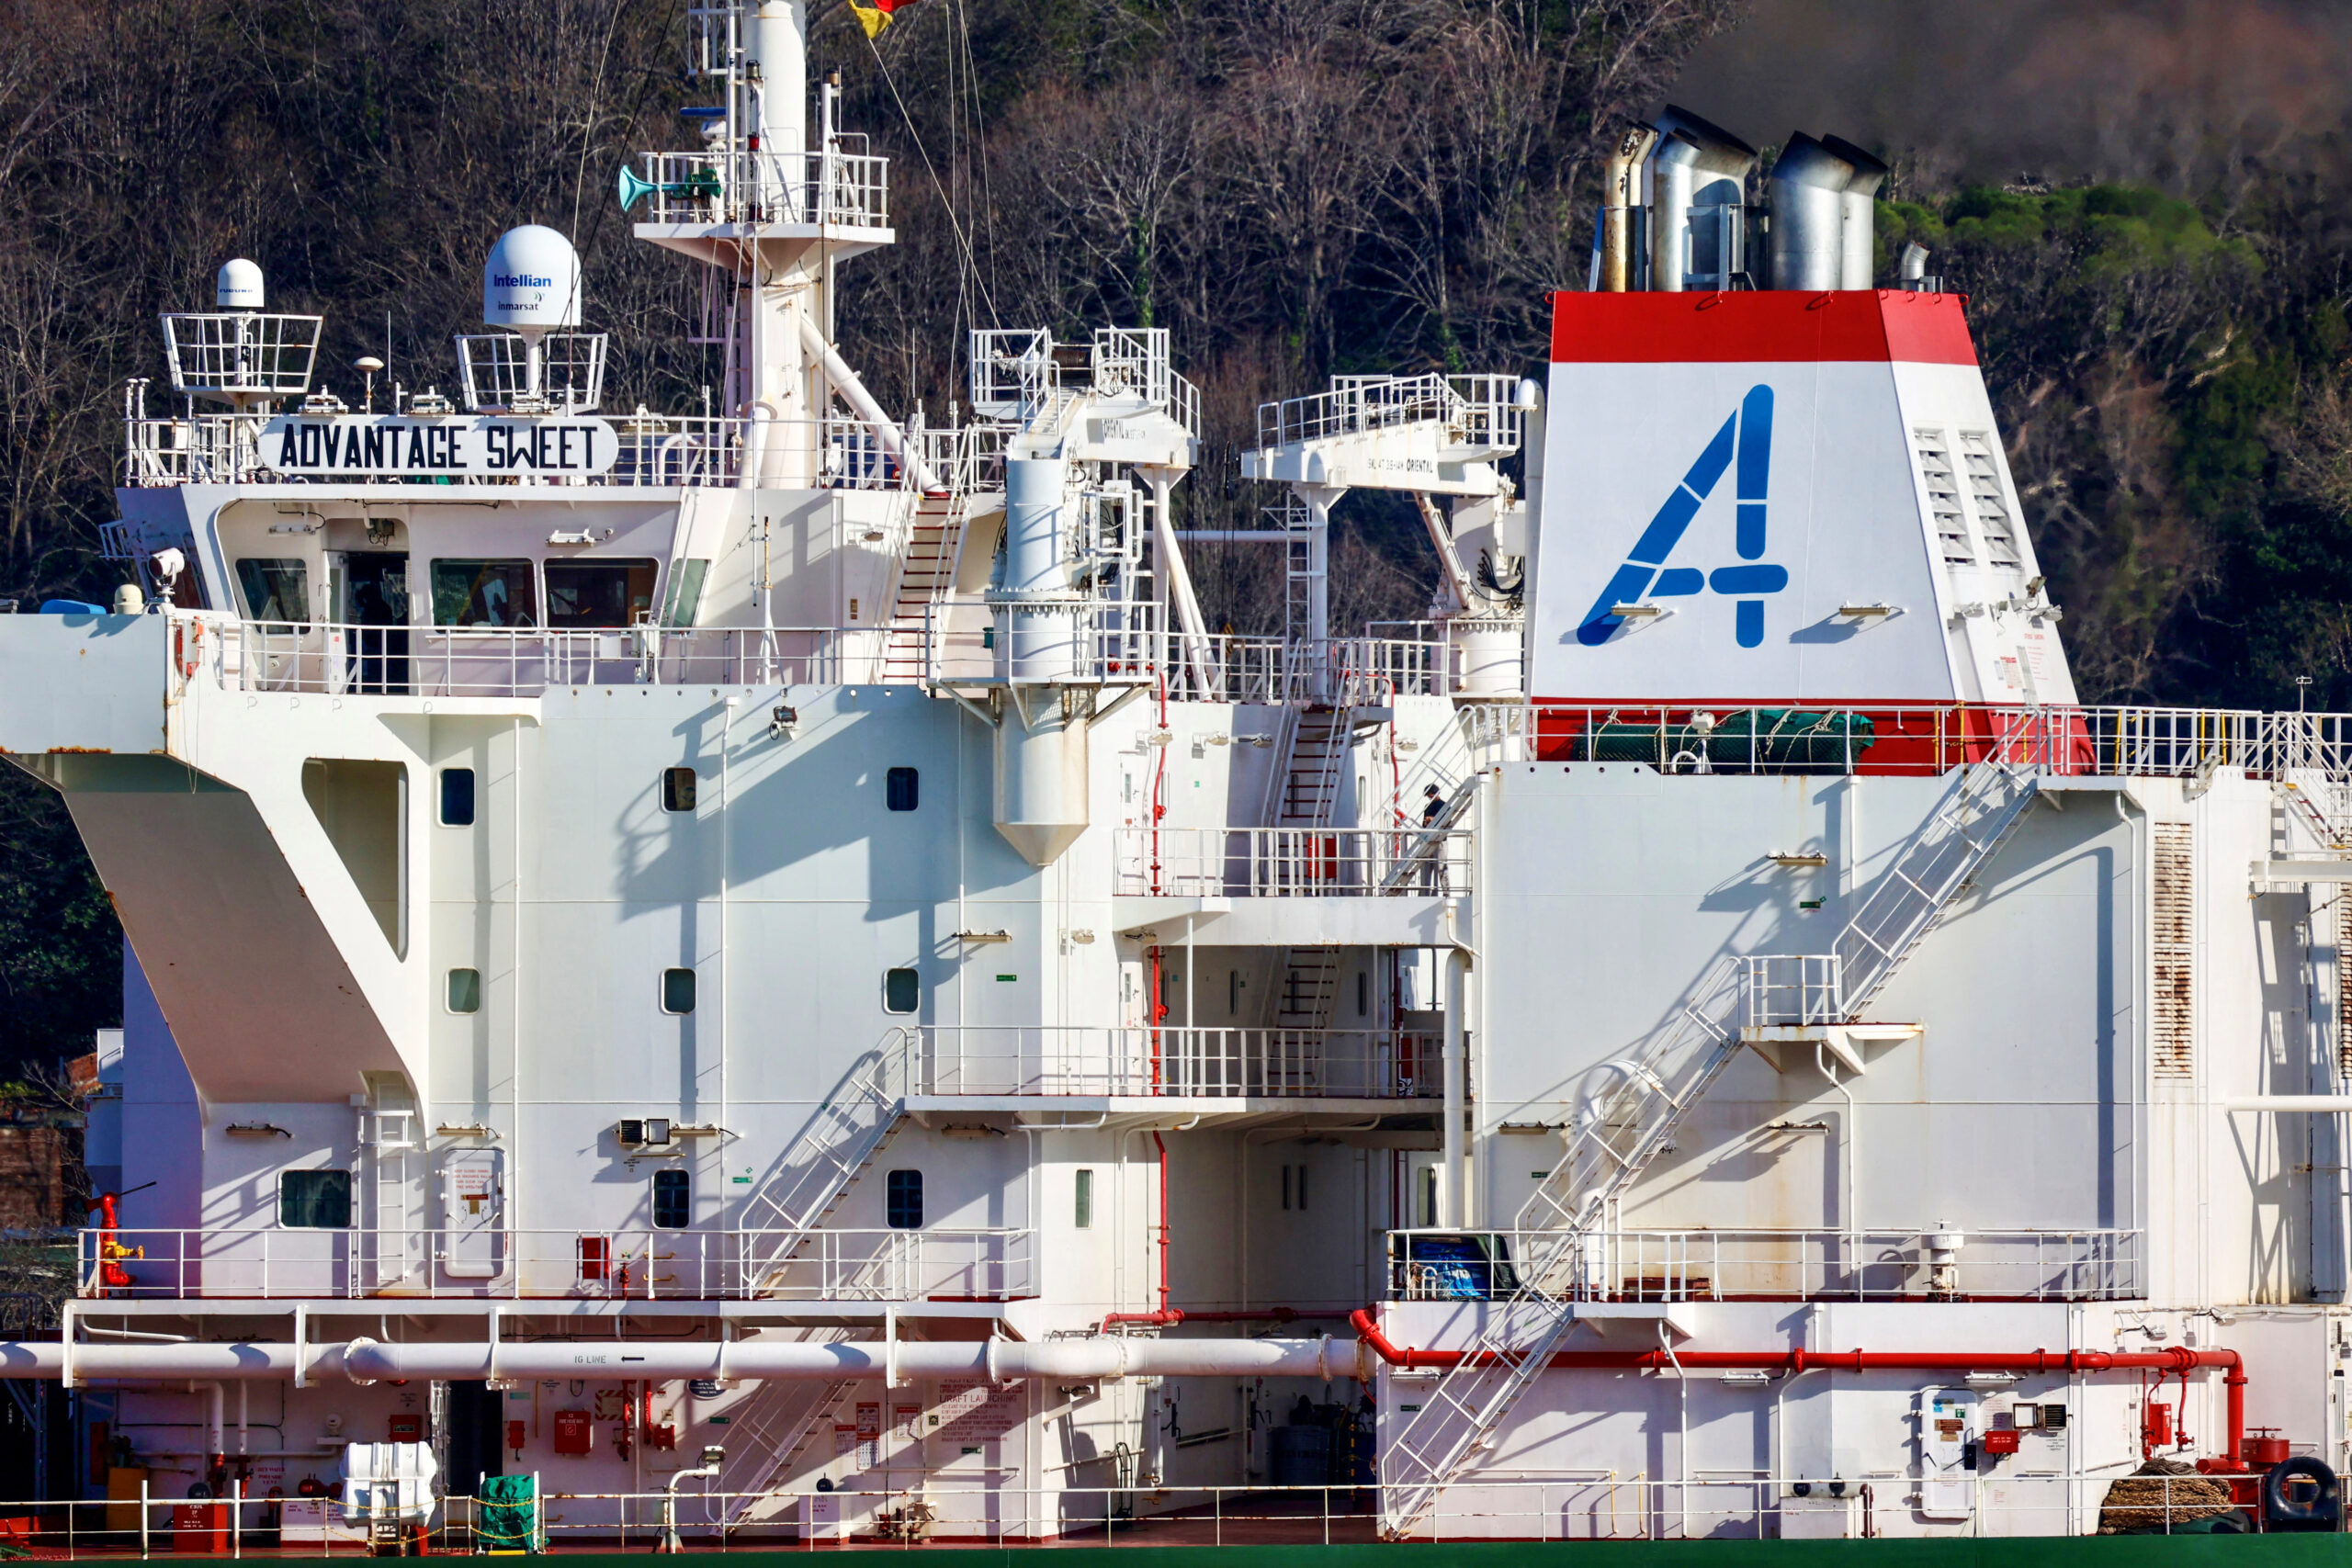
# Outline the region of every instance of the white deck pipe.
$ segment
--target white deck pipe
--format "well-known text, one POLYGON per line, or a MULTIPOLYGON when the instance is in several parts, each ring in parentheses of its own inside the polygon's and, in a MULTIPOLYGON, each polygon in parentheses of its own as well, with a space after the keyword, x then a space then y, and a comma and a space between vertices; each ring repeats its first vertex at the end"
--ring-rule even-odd
POLYGON ((806 351, 820 362, 831 385, 862 418, 874 425, 884 447, 910 471, 918 487, 926 491, 938 488, 933 476, 917 455, 909 448, 902 430, 885 412, 811 318, 804 312, 797 317, 800 334, 806 351))
MULTIPOLYGON (((486 1340, 392 1344, 362 1337, 343 1345, 310 1345, 311 1375, 338 1372, 361 1382, 398 1380, 547 1378, 589 1375, 653 1379, 850 1380, 883 1376, 892 1360, 900 1378, 978 1375, 998 1382, 1035 1377, 1082 1382, 1130 1376, 1350 1377, 1363 1375, 1357 1341, 1322 1337, 1309 1339, 1133 1338, 1113 1336, 1059 1341, 769 1343, 758 1341, 557 1341, 524 1344, 486 1340)), ((292 1379, 296 1347, 285 1342, 87 1345, 74 1346, 77 1380, 165 1378, 212 1382, 212 1435, 220 1437, 220 1382, 243 1379, 292 1379)), ((63 1346, 55 1342, 0 1342, 0 1378, 56 1379, 63 1369, 63 1346)))

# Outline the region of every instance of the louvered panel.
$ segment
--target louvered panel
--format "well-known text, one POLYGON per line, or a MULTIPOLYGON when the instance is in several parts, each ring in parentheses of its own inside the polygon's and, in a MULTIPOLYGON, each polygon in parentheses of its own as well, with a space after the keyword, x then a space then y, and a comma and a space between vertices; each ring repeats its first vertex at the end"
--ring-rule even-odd
POLYGON ((2337 987, 2336 1027, 2339 1077, 2352 1079, 2352 901, 2339 897, 2336 911, 2336 969, 2337 987))
POLYGON ((1925 427, 1914 429, 1915 453, 1942 557, 1947 565, 1972 566, 1976 562, 1962 507, 1960 484, 1952 466, 1947 440, 1942 431, 1925 427))
POLYGON ((2193 993, 2193 842, 2191 824, 2158 823, 2154 829, 2152 966, 2154 980, 2153 1035, 2155 1076, 2160 1078, 2187 1078, 2194 1076, 2193 993))
POLYGON ((1962 457, 1971 510, 1984 545, 1987 564, 1995 567, 2021 568, 2011 511, 2005 493, 1989 432, 1969 431, 1961 433, 1962 457))

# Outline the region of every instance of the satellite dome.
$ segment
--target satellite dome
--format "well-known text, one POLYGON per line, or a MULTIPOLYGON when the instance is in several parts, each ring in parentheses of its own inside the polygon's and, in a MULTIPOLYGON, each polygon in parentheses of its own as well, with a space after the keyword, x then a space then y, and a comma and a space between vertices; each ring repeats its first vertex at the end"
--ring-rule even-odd
POLYGON ((487 324, 528 333, 577 327, 581 318, 579 262, 571 242, 556 231, 540 225, 527 225, 506 231, 492 248, 483 273, 483 319, 487 324))
POLYGON ((216 276, 216 304, 219 309, 232 310, 261 310, 265 305, 264 276, 259 266, 249 259, 231 259, 220 266, 216 276))

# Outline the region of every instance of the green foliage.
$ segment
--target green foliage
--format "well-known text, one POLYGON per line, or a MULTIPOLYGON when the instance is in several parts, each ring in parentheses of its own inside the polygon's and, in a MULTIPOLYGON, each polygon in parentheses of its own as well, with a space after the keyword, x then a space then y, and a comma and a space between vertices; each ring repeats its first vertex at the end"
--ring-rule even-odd
POLYGON ((60 1057, 78 1056, 91 1049, 91 1031, 120 1021, 121 934, 109 901, 84 852, 61 797, 14 766, 0 763, 0 840, 9 851, 0 858, 0 1075, 49 1067, 60 1057))

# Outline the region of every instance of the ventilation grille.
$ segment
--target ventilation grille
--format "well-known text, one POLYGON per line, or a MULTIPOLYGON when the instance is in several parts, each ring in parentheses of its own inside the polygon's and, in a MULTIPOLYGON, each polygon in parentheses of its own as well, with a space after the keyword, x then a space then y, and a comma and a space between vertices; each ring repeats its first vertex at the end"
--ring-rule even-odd
POLYGON ((2021 557, 2016 542, 2017 536, 1989 432, 1970 431, 1960 434, 1961 451, 1970 503, 1990 567, 2021 569, 2021 557))
POLYGON ((2188 1078, 2193 1077, 2193 929, 2192 827, 2183 823, 2158 823, 2154 827, 2153 942, 2154 1076, 2160 1078, 2188 1078))
POLYGON ((2336 963, 2337 992, 2336 1021, 2338 1077, 2352 1079, 2352 901, 2340 897, 2337 905, 2336 963))
POLYGON ((1919 428, 1914 430, 1915 450, 1942 558, 1947 565, 1973 566, 1975 559, 1962 512, 1959 486, 1953 469, 1946 439, 1941 430, 1919 428))

